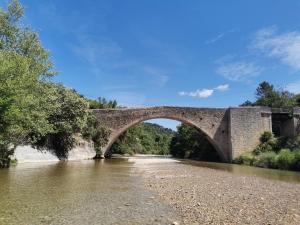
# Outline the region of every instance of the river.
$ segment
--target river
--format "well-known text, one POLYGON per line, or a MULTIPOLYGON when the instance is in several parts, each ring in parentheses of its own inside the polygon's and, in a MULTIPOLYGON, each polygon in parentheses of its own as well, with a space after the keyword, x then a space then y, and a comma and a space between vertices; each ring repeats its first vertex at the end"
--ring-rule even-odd
POLYGON ((20 225, 24 224, 81 224, 115 224, 126 224, 130 225, 141 224, 171 224, 171 222, 180 220, 176 210, 165 201, 162 201, 158 194, 145 186, 144 181, 148 177, 144 174, 155 174, 155 165, 169 164, 175 167, 181 165, 188 165, 184 168, 209 168, 217 171, 222 170, 237 176, 256 176, 266 179, 277 180, 285 182, 300 183, 300 173, 256 168, 218 163, 209 163, 189 161, 180 161, 168 158, 150 157, 135 157, 131 158, 114 159, 96 161, 90 160, 53 163, 28 163, 20 164, 15 167, 0 170, 0 225, 16 224, 20 225))

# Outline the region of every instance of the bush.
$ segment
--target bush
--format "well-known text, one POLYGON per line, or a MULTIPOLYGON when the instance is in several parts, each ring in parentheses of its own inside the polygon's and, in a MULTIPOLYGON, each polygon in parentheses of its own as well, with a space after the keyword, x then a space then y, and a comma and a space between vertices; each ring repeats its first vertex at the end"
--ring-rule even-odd
POLYGON ((260 139, 261 143, 267 143, 273 140, 274 138, 274 136, 272 132, 265 132, 261 135, 260 139))
POLYGON ((277 157, 277 167, 280 169, 287 169, 285 170, 292 169, 293 167, 293 165, 295 160, 295 156, 293 152, 292 152, 288 149, 282 149, 279 153, 277 157))
POLYGON ((240 156, 233 160, 233 163, 240 164, 251 165, 249 166, 253 165, 253 163, 255 159, 254 155, 251 153, 247 153, 245 154, 240 156))
POLYGON ((300 149, 300 135, 297 136, 293 138, 290 138, 288 141, 287 139, 286 148, 288 148, 292 150, 300 149))
POLYGON ((266 168, 276 168, 277 166, 277 161, 276 163, 277 155, 275 152, 264 152, 266 153, 262 153, 256 157, 253 163, 254 166, 266 168))
POLYGON ((269 152, 276 152, 280 150, 281 146, 281 140, 280 140, 275 137, 274 137, 273 133, 269 132, 265 132, 261 135, 260 140, 260 145, 255 148, 253 152, 255 155, 259 155, 260 153, 269 152))
POLYGON ((292 152, 294 156, 294 161, 292 167, 293 170, 300 171, 300 149, 296 149, 298 150, 295 150, 292 152))

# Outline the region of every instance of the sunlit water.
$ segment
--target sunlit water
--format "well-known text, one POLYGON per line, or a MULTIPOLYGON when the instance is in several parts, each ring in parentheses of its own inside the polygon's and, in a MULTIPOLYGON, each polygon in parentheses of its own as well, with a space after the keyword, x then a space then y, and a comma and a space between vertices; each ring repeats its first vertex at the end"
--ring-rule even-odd
POLYGON ((236 174, 250 176, 257 176, 291 182, 300 182, 300 173, 265 169, 218 163, 209 163, 190 161, 179 161, 167 158, 147 157, 139 157, 135 158, 102 160, 98 161, 89 160, 83 161, 59 163, 44 163, 20 164, 14 168, 0 170, 0 224, 6 225, 13 224, 76 224, 129 224, 168 224, 172 221, 176 221, 176 213, 166 204, 160 201, 156 194, 149 192, 144 186, 138 169, 148 164, 159 163, 173 163, 175 167, 177 163, 185 163, 191 166, 208 167, 214 169, 227 171, 236 174))

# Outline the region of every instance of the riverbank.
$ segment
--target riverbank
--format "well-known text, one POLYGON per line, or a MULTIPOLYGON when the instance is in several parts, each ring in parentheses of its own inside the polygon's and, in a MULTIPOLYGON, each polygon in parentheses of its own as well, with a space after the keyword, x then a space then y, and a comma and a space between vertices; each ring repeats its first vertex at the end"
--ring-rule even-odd
POLYGON ((145 186, 159 195, 161 200, 171 205, 177 212, 181 219, 178 224, 185 224, 189 225, 196 224, 295 224, 300 224, 300 183, 290 183, 250 176, 239 175, 224 171, 172 162, 156 163, 151 164, 143 163, 137 166, 137 170, 144 179, 145 186))
MULTIPOLYGON (((18 146, 16 149, 12 158, 17 160, 17 163, 37 163, 58 162, 59 160, 57 156, 50 151, 48 150, 39 150, 27 145, 28 146, 18 146)), ((91 159, 96 155, 95 151, 90 143, 82 141, 77 145, 73 148, 71 150, 68 154, 68 161, 81 160, 91 159)))

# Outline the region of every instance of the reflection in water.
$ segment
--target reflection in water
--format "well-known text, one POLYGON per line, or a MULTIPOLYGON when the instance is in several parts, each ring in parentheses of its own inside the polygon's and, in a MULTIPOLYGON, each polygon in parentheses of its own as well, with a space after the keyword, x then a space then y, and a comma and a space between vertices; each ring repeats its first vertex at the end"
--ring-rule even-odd
POLYGON ((208 167, 214 169, 226 171, 238 175, 255 176, 292 182, 300 182, 300 173, 294 172, 265 169, 252 167, 219 163, 200 162, 185 160, 178 160, 154 157, 138 157, 138 158, 102 160, 98 161, 91 160, 72 162, 21 164, 14 168, 0 170, 0 224, 68 224, 126 224, 130 225, 139 224, 169 224, 177 219, 175 214, 169 206, 163 203, 152 193, 145 189, 136 169, 144 167, 151 169, 147 164, 156 163, 182 163, 193 166, 208 167))
POLYGON ((166 224, 170 223, 170 218, 174 218, 171 209, 166 205, 153 198, 153 194, 145 190, 140 178, 135 175, 133 171, 133 164, 124 159, 115 159, 113 160, 106 160, 94 161, 90 160, 77 162, 64 162, 48 164, 21 164, 14 168, 0 170, 0 224, 106 224, 153 224, 155 220, 159 224, 166 224))
POLYGON ((213 169, 222 170, 235 174, 240 175, 251 176, 255 176, 270 179, 283 181, 290 182, 300 183, 300 172, 299 172, 280 170, 261 168, 248 166, 232 164, 220 163, 207 162, 197 161, 185 160, 181 160, 181 163, 196 166, 205 167, 213 169))

